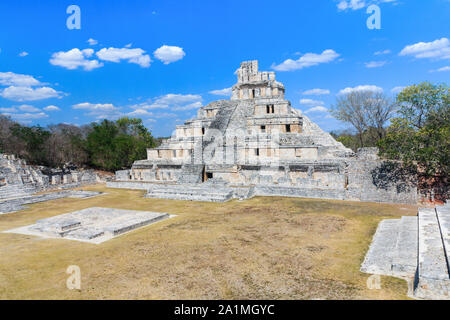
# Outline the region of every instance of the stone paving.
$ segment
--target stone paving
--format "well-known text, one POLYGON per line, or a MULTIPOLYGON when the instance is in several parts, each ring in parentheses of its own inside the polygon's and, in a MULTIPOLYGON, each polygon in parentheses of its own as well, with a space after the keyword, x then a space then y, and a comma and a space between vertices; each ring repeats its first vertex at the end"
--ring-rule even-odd
POLYGON ((49 218, 38 220, 35 224, 6 231, 8 233, 14 233, 38 236, 45 238, 59 238, 93 243, 98 244, 111 239, 122 234, 153 223, 169 218, 169 214, 165 213, 115 209, 109 208, 92 207, 78 211, 59 215, 49 218))
POLYGON ((397 219, 383 220, 379 225, 361 268, 362 272, 398 277, 407 280, 409 285, 409 295, 414 298, 427 299, 443 299, 450 300, 450 273, 449 260, 450 238, 450 204, 433 208, 420 208, 416 217, 404 217, 397 219))

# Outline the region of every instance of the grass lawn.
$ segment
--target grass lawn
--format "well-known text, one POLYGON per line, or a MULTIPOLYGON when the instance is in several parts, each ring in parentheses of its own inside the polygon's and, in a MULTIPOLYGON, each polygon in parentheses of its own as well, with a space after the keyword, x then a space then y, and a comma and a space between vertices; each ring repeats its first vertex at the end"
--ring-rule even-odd
POLYGON ((244 201, 233 200, 224 204, 152 199, 143 198, 144 191, 108 189, 102 184, 82 189, 105 192, 109 194, 89 199, 61 199, 31 205, 30 209, 0 216, 0 232, 33 223, 40 219, 95 206, 171 213, 178 217, 147 226, 98 245, 60 239, 48 239, 16 234, 0 233, 0 299, 406 299, 407 285, 405 281, 389 277, 382 277, 382 290, 370 290, 365 286, 368 275, 358 271, 379 221, 407 215, 416 215, 416 206, 275 197, 259 197, 244 201), (69 290, 66 286, 66 270, 69 265, 78 265, 81 269, 81 290, 69 290))

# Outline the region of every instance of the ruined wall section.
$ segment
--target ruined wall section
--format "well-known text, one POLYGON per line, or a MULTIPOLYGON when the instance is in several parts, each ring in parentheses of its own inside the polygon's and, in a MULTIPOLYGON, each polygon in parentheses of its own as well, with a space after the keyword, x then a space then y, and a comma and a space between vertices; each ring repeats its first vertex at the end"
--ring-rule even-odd
POLYGON ((92 170, 57 170, 44 167, 28 165, 25 160, 19 159, 12 155, 0 154, 0 199, 16 198, 29 195, 33 193, 56 188, 63 188, 76 187, 85 184, 93 184, 99 182, 98 175, 92 170))
POLYGON ((360 148, 355 158, 347 160, 347 170, 346 174, 347 178, 347 199, 374 202, 403 203, 415 204, 418 200, 417 177, 412 173, 404 169, 400 162, 389 161, 378 159, 378 148, 360 148))

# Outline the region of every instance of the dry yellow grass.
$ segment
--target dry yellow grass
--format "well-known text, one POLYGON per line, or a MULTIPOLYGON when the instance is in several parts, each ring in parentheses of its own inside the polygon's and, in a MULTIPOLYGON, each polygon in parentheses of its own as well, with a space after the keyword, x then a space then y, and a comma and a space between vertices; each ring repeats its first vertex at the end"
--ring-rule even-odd
POLYGON ((93 206, 175 213, 177 218, 167 220, 139 229, 98 245, 60 239, 46 239, 16 234, 0 233, 0 299, 406 299, 407 285, 403 280, 382 276, 382 290, 370 290, 365 286, 368 275, 360 272, 359 268, 378 224, 383 219, 416 214, 417 208, 413 206, 273 197, 257 198, 245 201, 233 201, 223 204, 150 199, 144 199, 142 191, 107 189, 101 185, 83 188, 87 190, 106 191, 107 195, 89 199, 62 199, 32 205, 30 209, 0 216, 0 231, 31 224, 40 219, 93 206), (67 290, 65 269, 70 265, 78 265, 81 269, 81 290, 67 290))

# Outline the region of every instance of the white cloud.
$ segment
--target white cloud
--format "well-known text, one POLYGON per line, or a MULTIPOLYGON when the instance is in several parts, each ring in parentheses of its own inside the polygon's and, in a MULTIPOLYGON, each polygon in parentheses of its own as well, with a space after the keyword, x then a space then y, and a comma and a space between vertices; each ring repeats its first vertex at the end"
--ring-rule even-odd
POLYGON ((450 66, 446 66, 444 67, 443 67, 437 70, 439 72, 441 72, 450 71, 450 66))
POLYGON ((391 93, 397 94, 401 92, 405 87, 406 86, 397 86, 391 89, 391 93))
POLYGON ((388 49, 383 51, 378 51, 374 53, 375 56, 382 55, 390 54, 391 52, 392 51, 388 49))
MULTIPOLYGON (((109 119, 113 120, 125 116, 136 117, 146 119, 151 118, 163 118, 176 117, 177 113, 167 112, 154 112, 153 109, 161 109, 175 111, 187 111, 197 109, 202 107, 202 98, 200 95, 186 94, 168 94, 135 105, 118 107, 111 103, 94 103, 86 102, 73 105, 71 109, 85 111, 84 115, 100 120, 103 119, 109 119)), ((44 108, 47 111, 51 111, 50 109, 44 108)))
POLYGON ((430 42, 421 42, 411 45, 406 46, 399 54, 401 56, 413 56, 416 58, 426 58, 439 60, 440 59, 450 59, 450 42, 448 38, 443 38, 430 42))
POLYGON ((158 113, 160 114, 155 114, 155 118, 164 118, 174 117, 178 116, 174 113, 158 113))
POLYGON ((98 104, 86 102, 84 103, 80 103, 72 106, 73 109, 78 110, 86 110, 89 112, 84 115, 95 117, 97 119, 117 119, 124 114, 120 112, 120 108, 115 106, 112 104, 98 104))
POLYGON ((303 92, 303 95, 326 95, 330 94, 330 90, 326 89, 323 89, 317 88, 315 89, 311 89, 303 92))
POLYGON ((310 99, 301 99, 300 102, 300 104, 313 106, 314 105, 322 105, 325 103, 322 101, 310 99))
POLYGON ((386 65, 387 61, 373 61, 365 63, 365 66, 368 68, 376 68, 381 67, 385 65, 386 65))
POLYGON ((89 49, 79 50, 77 47, 66 52, 61 51, 59 52, 53 53, 50 62, 53 65, 60 66, 70 70, 76 69, 80 67, 87 71, 102 67, 104 63, 101 63, 97 60, 91 60, 87 59, 93 55, 94 51, 93 49, 89 49))
POLYGON ((62 110, 58 107, 53 105, 50 105, 48 106, 44 108, 42 108, 46 111, 58 111, 62 110))
MULTIPOLYGON (((95 53, 98 59, 93 59, 94 50, 89 48, 82 50, 75 48, 66 52, 61 51, 53 54, 50 60, 51 64, 63 67, 72 70, 76 69, 80 67, 87 71, 102 67, 104 64, 100 60, 118 63, 124 60, 130 63, 133 63, 145 68, 150 66, 151 60, 149 55, 145 54, 145 51, 139 48, 130 49, 128 44, 126 48, 116 48, 112 47, 108 48, 103 48, 95 53)), ((90 39, 87 41, 93 45, 96 40, 90 39)))
POLYGON ((88 44, 92 46, 95 45, 99 44, 98 43, 98 41, 94 39, 91 38, 87 40, 88 44))
POLYGON ((49 87, 44 87, 36 88, 26 87, 10 86, 0 91, 0 96, 7 99, 18 101, 32 101, 60 97, 61 93, 49 87))
POLYGON ((312 113, 319 113, 328 112, 328 109, 322 106, 315 106, 317 107, 313 107, 309 109, 304 112, 305 114, 312 113))
POLYGON ((0 108, 0 112, 11 113, 18 112, 18 110, 17 109, 13 107, 8 107, 10 108, 0 108))
POLYGON ((20 57, 24 57, 28 55, 29 55, 29 53, 25 51, 24 51, 20 53, 19 54, 20 57))
POLYGON ((432 70, 429 72, 445 72, 450 71, 450 66, 447 66, 440 68, 436 70, 432 70))
POLYGON ((96 53, 97 57, 101 60, 118 63, 122 60, 126 60, 130 63, 135 63, 142 67, 146 68, 150 66, 151 61, 150 56, 145 54, 145 51, 139 48, 129 49, 131 48, 117 48, 111 47, 109 48, 104 48, 96 53))
POLYGON ((0 89, 0 96, 7 99, 18 101, 31 101, 45 99, 50 98, 59 97, 62 93, 55 90, 49 87, 47 87, 37 79, 30 75, 18 74, 11 72, 0 72, 0 85, 9 86, 4 89, 0 89), (39 88, 32 88, 37 87, 39 88))
POLYGON ((117 108, 112 104, 95 104, 86 102, 84 103, 80 103, 72 106, 74 110, 75 109, 83 109, 92 111, 99 110, 104 110, 102 111, 109 110, 114 110, 117 108))
POLYGON ((18 120, 30 120, 46 118, 48 117, 48 115, 42 112, 38 113, 25 113, 21 114, 15 113, 4 113, 4 115, 9 116, 13 119, 18 120))
POLYGON ((151 100, 149 102, 145 102, 137 105, 131 106, 131 108, 136 109, 160 109, 183 110, 188 110, 189 108, 193 109, 195 107, 192 104, 200 102, 201 104, 202 98, 200 95, 186 94, 187 95, 179 94, 168 94, 151 100), (190 107, 186 106, 190 105, 190 107))
POLYGON ((154 51, 154 56, 165 64, 168 64, 182 59, 185 55, 183 48, 175 46, 171 46, 163 45, 163 46, 159 48, 154 51))
POLYGON ((28 75, 21 74, 17 74, 12 72, 0 72, 0 84, 7 86, 12 86, 10 85, 19 86, 34 86, 41 85, 40 81, 39 81, 32 76, 28 75))
POLYGON ((33 113, 37 112, 41 112, 41 110, 31 105, 21 105, 17 107, 20 111, 29 112, 33 112, 33 113))
POLYGON ((231 88, 226 88, 219 90, 214 90, 209 92, 210 94, 222 96, 231 96, 232 94, 232 88, 230 87, 231 88))
POLYGON ((185 111, 189 110, 198 109, 202 107, 202 103, 199 101, 186 105, 182 106, 178 106, 171 108, 171 110, 176 111, 185 111))
POLYGON ((397 4, 397 0, 367 0, 369 1, 361 0, 339 0, 337 7, 339 11, 343 11, 351 9, 352 10, 358 10, 363 8, 371 4, 390 3, 392 3, 397 4))
POLYGON ((338 9, 341 11, 349 9, 356 10, 360 9, 366 6, 366 4, 364 0, 351 0, 345 1, 347 0, 341 0, 337 5, 338 9))
POLYGON ((333 50, 329 49, 324 51, 320 54, 308 53, 302 56, 298 60, 287 59, 282 63, 278 65, 273 65, 272 68, 278 71, 289 71, 298 70, 309 67, 318 65, 322 63, 328 63, 334 60, 340 56, 340 55, 333 50))
POLYGON ((340 91, 339 94, 349 94, 355 92, 369 91, 376 92, 383 92, 383 89, 380 87, 373 85, 361 85, 351 88, 353 87, 348 87, 340 91))
POLYGON ((137 109, 133 111, 127 114, 127 115, 132 117, 136 116, 140 117, 145 116, 154 116, 154 114, 153 113, 148 111, 144 109, 137 109))

